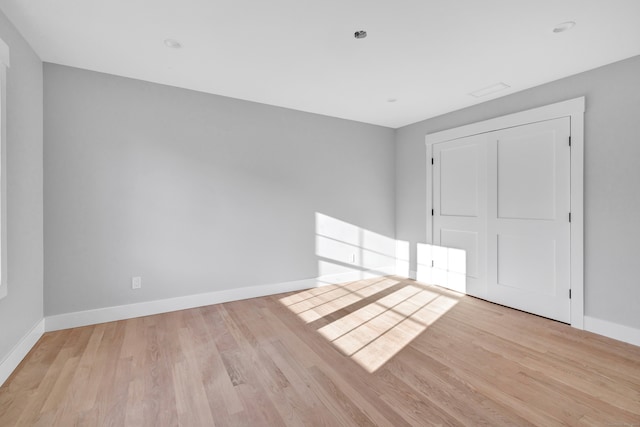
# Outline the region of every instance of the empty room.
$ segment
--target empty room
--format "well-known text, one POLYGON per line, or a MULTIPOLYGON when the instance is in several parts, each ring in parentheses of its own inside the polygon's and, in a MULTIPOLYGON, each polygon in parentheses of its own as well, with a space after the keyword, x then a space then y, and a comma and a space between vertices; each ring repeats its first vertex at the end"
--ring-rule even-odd
POLYGON ((0 426, 640 426, 640 281, 638 273, 640 248, 640 0, 427 0, 387 1, 199 0, 167 1, 0 0, 0 426))

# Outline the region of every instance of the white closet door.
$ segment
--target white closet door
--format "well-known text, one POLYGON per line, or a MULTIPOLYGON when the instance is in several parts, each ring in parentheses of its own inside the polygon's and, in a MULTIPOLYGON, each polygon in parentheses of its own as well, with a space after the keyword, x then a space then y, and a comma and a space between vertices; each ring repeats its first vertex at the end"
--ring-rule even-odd
POLYGON ((486 136, 476 135, 434 145, 434 165, 433 169, 434 185, 434 207, 433 218, 434 236, 432 277, 435 284, 480 297, 486 298, 486 233, 485 229, 487 208, 486 169, 486 136))
POLYGON ((488 299, 501 304, 564 322, 570 322, 570 153, 569 139, 570 133, 570 118, 561 118, 498 131, 488 134, 487 185, 487 271, 488 299))
POLYGON ((434 144, 433 187, 433 280, 435 284, 525 311, 565 322, 570 322, 570 222, 570 176, 569 117, 535 123, 434 144))

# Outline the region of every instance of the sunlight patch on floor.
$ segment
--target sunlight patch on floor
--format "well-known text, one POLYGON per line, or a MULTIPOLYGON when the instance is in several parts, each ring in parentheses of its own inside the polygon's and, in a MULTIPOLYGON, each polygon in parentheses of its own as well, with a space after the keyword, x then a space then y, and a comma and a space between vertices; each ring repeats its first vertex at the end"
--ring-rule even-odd
POLYGON ((344 354, 352 359, 369 372, 375 372, 449 310, 457 304, 458 299, 453 293, 440 291, 422 286, 407 284, 398 289, 375 298, 376 294, 380 293, 396 285, 401 282, 388 278, 373 281, 363 281, 333 286, 331 290, 320 293, 315 289, 306 291, 283 298, 279 300, 308 324, 365 299, 374 300, 366 305, 321 327, 318 332, 344 354))
POLYGON ((444 296, 440 296, 421 307, 409 316, 405 318, 386 331, 381 333, 350 357, 369 372, 373 373, 382 366, 396 354, 417 337, 439 318, 450 309, 457 304, 457 300, 444 296))
POLYGON ((300 301, 289 305, 288 306, 290 310, 299 315, 307 324, 349 306, 389 288, 399 283, 397 280, 385 279, 383 280, 378 280, 372 283, 364 281, 353 282, 344 286, 338 287, 330 291, 300 301))

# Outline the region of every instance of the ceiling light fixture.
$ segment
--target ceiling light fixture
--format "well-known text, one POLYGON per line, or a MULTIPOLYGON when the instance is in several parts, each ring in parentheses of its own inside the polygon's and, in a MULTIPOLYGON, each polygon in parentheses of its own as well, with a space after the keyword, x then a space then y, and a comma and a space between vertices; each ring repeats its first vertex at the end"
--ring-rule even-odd
POLYGON ((555 33, 559 33, 567 31, 573 28, 576 24, 574 21, 569 21, 562 23, 553 28, 553 32, 555 33))
POLYGON ((363 30, 359 30, 361 31, 357 31, 354 33, 354 37, 357 39, 363 39, 367 37, 367 32, 363 30))
POLYGON ((173 39, 166 39, 165 38, 164 43, 167 47, 174 49, 178 49, 181 48, 181 44, 177 41, 173 39))
POLYGON ((477 98, 483 97, 507 89, 511 87, 504 83, 500 82, 495 84, 475 91, 468 94, 477 98))

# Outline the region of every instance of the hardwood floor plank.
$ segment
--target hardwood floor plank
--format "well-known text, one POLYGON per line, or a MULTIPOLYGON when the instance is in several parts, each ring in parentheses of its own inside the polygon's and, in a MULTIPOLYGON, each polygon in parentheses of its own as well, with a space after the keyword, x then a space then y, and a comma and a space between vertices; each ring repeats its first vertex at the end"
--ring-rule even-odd
POLYGON ((292 356, 284 347, 280 341, 273 341, 264 350, 267 355, 284 375, 289 384, 286 389, 287 394, 292 401, 295 401, 294 406, 299 407, 301 412, 305 415, 302 421, 303 425, 316 426, 333 426, 335 422, 328 409, 313 393, 309 393, 309 389, 317 386, 312 378, 311 373, 308 369, 299 364, 296 357, 292 356))
POLYGON ((395 373, 388 370, 383 370, 378 376, 384 384, 386 392, 382 395, 382 399, 390 403, 392 407, 401 407, 406 408, 399 414, 413 426, 429 424, 437 425, 462 426, 463 424, 441 407, 435 404, 426 396, 420 393, 399 378, 395 373))
POLYGON ((144 426, 143 406, 144 392, 144 382, 143 378, 134 375, 127 390, 127 399, 125 411, 125 420, 124 425, 133 426, 144 426))
POLYGON ((202 308, 203 324, 209 333, 210 347, 204 358, 206 365, 204 369, 203 377, 207 394, 214 413, 214 419, 222 425, 234 425, 240 422, 245 423, 247 418, 243 418, 244 407, 238 395, 228 374, 222 358, 221 352, 237 349, 237 345, 224 325, 222 319, 219 315, 217 306, 202 308))
POLYGON ((17 397, 15 402, 21 401, 27 404, 21 405, 22 409, 19 418, 8 417, 7 425, 32 425, 40 417, 41 411, 55 385, 58 381, 63 370, 65 364, 71 353, 70 349, 66 348, 59 351, 56 358, 52 362, 48 370, 44 374, 40 383, 35 391, 29 394, 34 397, 24 401, 24 397, 17 397))
POLYGON ((444 408, 454 407, 450 413, 455 414, 459 412, 455 407, 460 407, 466 416, 470 417, 477 413, 478 422, 466 425, 483 425, 482 418, 486 419, 489 425, 508 425, 527 426, 532 424, 520 416, 509 407, 499 404, 485 395, 477 391, 473 385, 465 381, 456 374, 452 368, 434 359, 428 354, 415 350, 412 346, 408 346, 403 352, 403 359, 397 358, 387 367, 397 374, 401 375, 418 390, 438 401, 434 394, 440 396, 444 408))
POLYGON ((440 381, 434 381, 432 378, 428 381, 418 376, 414 375, 413 370, 408 368, 400 363, 395 361, 390 363, 391 366, 380 369, 378 375, 393 387, 403 390, 410 390, 409 399, 413 399, 422 402, 426 402, 435 409, 428 410, 428 414, 443 412, 447 419, 453 420, 462 425, 472 425, 476 426, 491 425, 492 423, 479 408, 475 406, 461 405, 459 401, 451 398, 451 393, 447 386, 440 381), (398 387, 401 383, 402 387, 398 387))
MULTIPOLYGON (((45 395, 36 399, 28 400, 20 397, 26 395, 37 394, 36 390, 43 382, 54 361, 59 357, 60 351, 63 347, 68 334, 44 334, 38 343, 29 353, 0 389, 0 412, 3 416, 0 419, 7 419, 7 425, 16 424, 22 413, 26 411, 33 411, 37 404, 45 395), (29 369, 27 373, 18 375, 22 370, 21 366, 26 363, 29 359, 29 369)), ((67 349, 66 354, 71 354, 67 349)))
POLYGON ((176 356, 176 352, 164 351, 163 346, 169 344, 159 338, 158 327, 155 323, 146 326, 145 333, 146 340, 145 344, 144 381, 143 417, 145 425, 152 426, 178 425, 175 393, 171 392, 174 388, 173 377, 169 368, 168 364, 180 363, 180 359, 176 361, 165 360, 165 355, 171 359, 171 355, 176 356))
POLYGON ((9 426, 299 426, 387 426, 392 427, 442 425, 485 426, 579 426, 640 425, 640 348, 575 329, 563 324, 417 282, 390 276, 235 302, 55 332, 46 333, 0 389, 0 426, 9 426))

